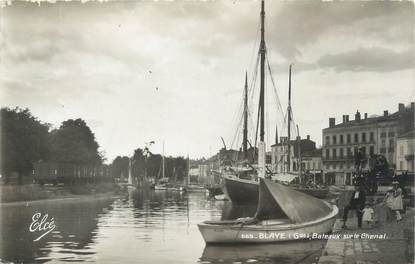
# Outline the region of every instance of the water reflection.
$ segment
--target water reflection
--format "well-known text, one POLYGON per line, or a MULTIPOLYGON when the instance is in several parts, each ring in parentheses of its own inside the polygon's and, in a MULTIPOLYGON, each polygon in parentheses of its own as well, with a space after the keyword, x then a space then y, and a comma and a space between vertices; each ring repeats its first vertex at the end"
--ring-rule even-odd
POLYGON ((215 263, 248 263, 252 262, 259 263, 276 263, 280 264, 289 263, 315 263, 318 258, 325 243, 324 241, 299 241, 295 242, 290 242, 273 244, 253 245, 209 246, 211 245, 206 246, 200 260, 204 262, 215 263))
POLYGON ((0 257, 2 261, 7 261, 28 263, 59 262, 135 263, 221 263, 244 262, 269 263, 294 263, 301 259, 306 260, 314 258, 319 251, 323 242, 301 242, 271 245, 229 246, 206 246, 197 228, 197 224, 204 220, 233 219, 241 217, 253 216, 256 210, 255 206, 245 207, 232 207, 230 202, 209 200, 204 192, 198 192, 186 194, 177 192, 141 190, 126 192, 124 197, 113 198, 41 201, 25 204, 1 206, 1 218, 0 257), (35 212, 46 213, 55 218, 57 228, 38 242, 32 242, 38 236, 28 231, 32 216, 35 212))
POLYGON ((46 262, 56 257, 61 260, 67 260, 75 259, 80 261, 88 259, 88 255, 95 254, 87 246, 94 242, 99 217, 111 210, 112 199, 105 198, 92 201, 86 200, 72 200, 48 201, 27 203, 23 203, 12 206, 2 206, 1 211, 1 224, 0 255, 2 260, 27 263, 38 262, 46 262), (38 212, 43 215, 48 214, 49 218, 54 217, 57 228, 40 240, 36 242, 32 241, 42 234, 38 232, 32 233, 28 230, 33 214, 38 212))

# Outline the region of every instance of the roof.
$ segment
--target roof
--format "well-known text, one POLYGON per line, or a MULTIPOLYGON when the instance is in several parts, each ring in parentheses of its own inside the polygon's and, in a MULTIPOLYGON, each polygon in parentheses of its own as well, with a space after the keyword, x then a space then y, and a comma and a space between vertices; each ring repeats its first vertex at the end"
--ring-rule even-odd
MULTIPOLYGON (((315 144, 315 141, 308 139, 301 139, 300 142, 300 144, 302 144, 310 142, 315 144)), ((279 142, 279 143, 271 145, 271 147, 278 146, 285 146, 288 144, 285 142, 279 142)), ((290 140, 290 145, 293 146, 294 146, 299 143, 297 141, 296 139, 294 140, 290 140)))
POLYGON ((415 138, 415 130, 414 130, 407 132, 399 136, 398 135, 398 139, 411 139, 415 138))
MULTIPOLYGON (((397 112, 390 114, 386 116, 382 115, 383 116, 379 116, 364 118, 359 119, 361 120, 352 120, 345 122, 340 123, 335 125, 334 127, 328 127, 323 129, 330 129, 346 127, 357 126, 376 123, 391 121, 399 120, 402 114, 403 113, 398 110, 397 112)), ((407 113, 412 111, 414 110, 410 107, 405 107, 405 110, 402 112, 407 113)))

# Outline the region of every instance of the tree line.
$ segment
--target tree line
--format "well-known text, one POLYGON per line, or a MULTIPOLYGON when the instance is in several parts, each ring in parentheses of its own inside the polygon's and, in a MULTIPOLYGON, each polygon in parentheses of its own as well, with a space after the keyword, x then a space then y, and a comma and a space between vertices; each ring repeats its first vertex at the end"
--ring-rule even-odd
MULTIPOLYGON (((18 183, 22 183, 25 177, 30 178, 36 162, 52 162, 62 164, 69 164, 93 166, 102 165, 105 159, 103 153, 99 151, 99 146, 93 133, 84 120, 80 119, 69 119, 62 122, 59 128, 53 128, 51 124, 43 122, 33 115, 29 109, 4 107, 0 109, 0 136, 0 172, 4 182, 8 183, 12 176, 17 174, 18 183)), ((152 178, 162 178, 162 155, 154 154, 146 149, 137 148, 131 158, 132 176, 137 179, 141 179, 145 176, 152 178)), ((182 180, 187 175, 188 165, 187 160, 183 157, 165 157, 165 176, 177 181, 182 180)), ((110 165, 111 176, 115 178, 128 177, 129 163, 129 157, 123 156, 117 156, 110 165)))
POLYGON ((99 151, 99 146, 96 141, 95 136, 84 120, 80 119, 70 119, 63 122, 59 128, 52 129, 52 125, 41 121, 32 114, 29 109, 13 108, 14 109, 5 107, 0 109, 1 134, 0 157, 0 164, 1 174, 6 184, 14 172, 17 174, 18 182, 22 184, 23 178, 31 175, 34 163, 39 161, 76 164, 83 165, 98 165, 102 164, 104 157, 99 151))
MULTIPOLYGON (((145 149, 137 148, 134 152, 133 156, 130 158, 126 156, 117 156, 111 164, 113 176, 117 178, 128 178, 130 162, 131 162, 131 174, 133 178, 140 180, 144 178, 144 177, 157 179, 161 179, 163 174, 162 163, 162 156, 159 154, 154 154, 145 149)), ((168 178, 172 181, 182 181, 187 176, 188 166, 187 160, 183 157, 164 157, 164 177, 168 178)))

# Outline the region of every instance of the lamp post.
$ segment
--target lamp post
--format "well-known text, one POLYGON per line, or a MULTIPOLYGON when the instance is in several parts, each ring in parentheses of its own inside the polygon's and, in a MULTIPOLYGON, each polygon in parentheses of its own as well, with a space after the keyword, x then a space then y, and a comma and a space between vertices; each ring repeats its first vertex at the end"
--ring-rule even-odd
POLYGON ((149 142, 145 142, 145 146, 143 151, 143 155, 145 160, 144 175, 144 179, 147 183, 147 161, 150 155, 151 155, 151 151, 150 153, 149 147, 153 144, 155 144, 155 141, 151 141, 149 142))

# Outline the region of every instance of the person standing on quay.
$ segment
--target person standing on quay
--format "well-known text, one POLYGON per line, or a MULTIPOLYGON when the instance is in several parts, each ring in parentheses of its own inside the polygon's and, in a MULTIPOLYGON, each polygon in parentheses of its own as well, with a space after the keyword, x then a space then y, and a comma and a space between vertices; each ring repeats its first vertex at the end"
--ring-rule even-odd
POLYGON ((355 210, 357 215, 358 227, 361 228, 362 226, 362 222, 363 210, 365 206, 366 201, 366 197, 364 189, 361 185, 355 185, 355 190, 353 191, 351 199, 348 205, 345 206, 343 214, 343 224, 342 228, 346 228, 346 223, 348 216, 349 209, 350 210, 355 210))
POLYGON ((394 201, 394 193, 393 189, 389 189, 391 190, 388 190, 384 198, 383 202, 386 212, 386 221, 391 221, 393 212, 392 209, 394 201))
POLYGON ((393 189, 393 198, 391 204, 391 208, 393 212, 394 210, 396 217, 396 219, 398 222, 402 220, 401 214, 400 213, 403 209, 402 193, 402 189, 399 186, 399 182, 395 181, 393 183, 392 181, 393 189))

